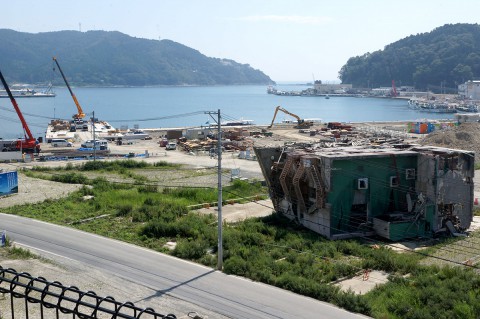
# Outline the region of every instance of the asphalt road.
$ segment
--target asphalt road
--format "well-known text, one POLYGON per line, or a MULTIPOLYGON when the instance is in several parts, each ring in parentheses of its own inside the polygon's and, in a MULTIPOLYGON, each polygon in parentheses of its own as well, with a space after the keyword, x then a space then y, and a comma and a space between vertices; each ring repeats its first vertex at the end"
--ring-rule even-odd
POLYGON ((167 295, 185 300, 228 317, 241 319, 262 318, 327 318, 331 319, 366 318, 357 314, 353 314, 329 304, 305 297, 271 286, 224 274, 209 268, 132 245, 76 230, 16 216, 0 214, 0 229, 5 230, 16 243, 32 247, 43 252, 42 254, 51 259, 59 256, 66 257, 152 288, 156 293, 151 296, 145 296, 145 300, 158 296, 167 295))

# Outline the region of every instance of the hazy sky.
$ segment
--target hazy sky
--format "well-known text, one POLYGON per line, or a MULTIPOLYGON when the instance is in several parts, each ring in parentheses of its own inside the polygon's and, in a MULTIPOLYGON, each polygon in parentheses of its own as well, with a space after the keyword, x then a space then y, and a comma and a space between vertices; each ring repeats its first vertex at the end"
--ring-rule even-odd
POLYGON ((399 1, 377 0, 287 0, 138 0, 134 1, 90 0, 75 1, 55 0, 22 0, 4 2, 0 10, 0 27, 30 33, 64 30, 94 30, 117 31, 140 38, 155 39, 169 39, 193 48, 210 57, 225 58, 248 64, 264 72, 276 81, 311 81, 315 78, 325 81, 338 81, 338 72, 350 57, 382 49, 386 45, 413 34, 428 32, 447 23, 478 23, 480 19, 480 0, 405 0, 399 1))

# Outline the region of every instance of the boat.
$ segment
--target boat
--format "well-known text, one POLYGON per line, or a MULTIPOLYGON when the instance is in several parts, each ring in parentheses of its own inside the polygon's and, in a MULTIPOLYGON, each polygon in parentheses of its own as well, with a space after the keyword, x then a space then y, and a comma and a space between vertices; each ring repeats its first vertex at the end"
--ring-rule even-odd
POLYGON ((446 103, 421 103, 420 106, 419 110, 421 111, 433 113, 456 113, 457 111, 455 108, 446 103))
POLYGON ((464 104, 460 105, 456 105, 455 108, 456 108, 458 112, 462 112, 477 113, 478 111, 478 106, 475 104, 464 104))
POLYGON ((273 86, 268 86, 267 89, 267 93, 270 94, 276 94, 277 92, 276 88, 273 86))
POLYGON ((222 126, 238 126, 253 125, 254 123, 254 121, 253 120, 249 120, 239 119, 241 120, 226 121, 221 123, 222 126))
MULTIPOLYGON (((53 92, 52 87, 50 84, 45 90, 39 92, 31 88, 13 89, 11 89, 12 94, 14 98, 18 98, 37 97, 55 97, 56 93, 53 92)), ((0 90, 0 98, 8 98, 8 93, 4 90, 0 90)))
POLYGON ((443 102, 436 102, 418 99, 409 99, 408 104, 409 108, 420 111, 424 112, 435 113, 455 113, 457 112, 457 108, 453 105, 451 103, 443 102))
POLYGON ((149 134, 144 132, 145 131, 137 130, 132 130, 134 131, 129 131, 124 134, 123 137, 123 138, 127 140, 136 139, 147 139, 151 136, 149 134))

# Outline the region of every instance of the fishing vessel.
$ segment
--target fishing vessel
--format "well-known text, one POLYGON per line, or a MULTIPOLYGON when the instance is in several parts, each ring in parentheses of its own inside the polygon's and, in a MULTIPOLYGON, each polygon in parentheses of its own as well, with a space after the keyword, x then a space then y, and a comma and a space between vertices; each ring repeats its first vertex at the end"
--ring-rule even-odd
POLYGON ((238 126, 253 125, 254 123, 254 121, 253 120, 249 120, 239 119, 241 120, 226 121, 221 123, 222 126, 238 126))
MULTIPOLYGON (((53 92, 51 84, 47 89, 40 91, 36 91, 35 89, 31 88, 11 89, 11 94, 12 92, 13 97, 17 98, 38 97, 55 97, 56 93, 53 92)), ((4 90, 0 90, 0 98, 8 98, 8 93, 4 90)))

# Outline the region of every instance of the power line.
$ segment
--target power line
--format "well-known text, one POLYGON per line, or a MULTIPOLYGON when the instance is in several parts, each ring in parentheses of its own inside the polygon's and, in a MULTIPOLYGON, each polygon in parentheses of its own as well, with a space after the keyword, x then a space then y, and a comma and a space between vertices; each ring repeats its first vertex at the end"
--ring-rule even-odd
POLYGON ((207 111, 197 111, 195 112, 185 113, 159 117, 146 118, 140 119, 134 119, 114 120, 110 120, 107 122, 137 122, 148 121, 161 120, 179 118, 198 115, 202 114, 203 115, 207 111))

